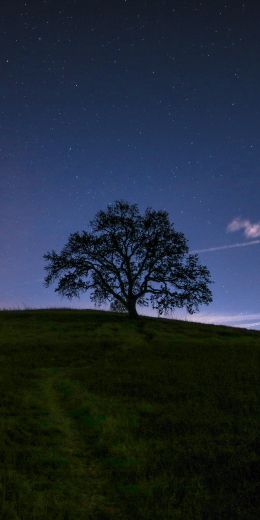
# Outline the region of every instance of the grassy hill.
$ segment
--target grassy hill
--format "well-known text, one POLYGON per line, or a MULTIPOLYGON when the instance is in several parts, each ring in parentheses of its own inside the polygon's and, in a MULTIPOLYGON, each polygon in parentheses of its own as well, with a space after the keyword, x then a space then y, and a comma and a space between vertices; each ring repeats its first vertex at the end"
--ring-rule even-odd
POLYGON ((0 520, 107 520, 147 520, 260 519, 260 506, 257 491, 257 475, 259 480, 259 429, 260 407, 259 377, 260 359, 260 333, 238 329, 148 318, 141 318, 135 323, 122 316, 110 313, 83 311, 0 311, 0 381, 1 401, 0 452, 0 520))

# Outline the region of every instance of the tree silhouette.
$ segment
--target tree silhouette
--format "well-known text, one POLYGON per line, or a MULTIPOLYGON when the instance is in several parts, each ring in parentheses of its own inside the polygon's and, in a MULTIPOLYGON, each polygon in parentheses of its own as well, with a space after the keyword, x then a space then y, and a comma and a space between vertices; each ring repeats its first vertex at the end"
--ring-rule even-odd
POLYGON ((187 242, 183 233, 176 232, 166 211, 156 211, 148 207, 144 214, 140 214, 138 206, 124 201, 116 201, 108 206, 106 211, 99 211, 93 221, 90 222, 90 231, 77 232, 70 235, 68 241, 59 255, 54 250, 45 254, 47 276, 45 280, 46 287, 57 280, 55 291, 69 298, 79 296, 81 292, 90 291, 90 299, 99 305, 107 301, 116 309, 126 309, 130 317, 138 317, 136 306, 146 306, 150 304, 160 315, 184 306, 190 314, 196 312, 201 304, 209 304, 212 300, 212 295, 208 285, 211 281, 210 274, 206 266, 199 264, 198 255, 188 254, 187 242))

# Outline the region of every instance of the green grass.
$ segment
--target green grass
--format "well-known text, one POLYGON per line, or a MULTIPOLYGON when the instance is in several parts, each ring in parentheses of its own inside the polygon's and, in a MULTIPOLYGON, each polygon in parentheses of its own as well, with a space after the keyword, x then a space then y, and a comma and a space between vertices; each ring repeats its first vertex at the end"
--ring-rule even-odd
POLYGON ((259 488, 259 445, 260 394, 259 387, 260 349, 260 332, 148 318, 141 318, 135 323, 117 314, 86 311, 0 311, 0 390, 1 394, 0 459, 0 520, 139 520, 207 520, 260 519, 259 488))

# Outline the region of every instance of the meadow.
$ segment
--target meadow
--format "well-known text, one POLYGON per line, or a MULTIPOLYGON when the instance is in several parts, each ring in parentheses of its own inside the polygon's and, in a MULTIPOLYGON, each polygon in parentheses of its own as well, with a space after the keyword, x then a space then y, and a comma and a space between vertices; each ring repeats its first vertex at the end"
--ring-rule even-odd
POLYGON ((0 520, 209 520, 260 519, 259 486, 260 456, 259 452, 260 394, 259 376, 260 360, 260 332, 144 317, 134 322, 123 315, 94 311, 58 310, 0 311, 0 390, 1 394, 0 457, 0 520))

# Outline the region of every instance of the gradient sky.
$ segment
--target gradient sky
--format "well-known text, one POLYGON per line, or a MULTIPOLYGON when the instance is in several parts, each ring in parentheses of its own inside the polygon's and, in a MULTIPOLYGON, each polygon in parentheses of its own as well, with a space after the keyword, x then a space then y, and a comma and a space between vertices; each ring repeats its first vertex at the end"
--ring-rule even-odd
POLYGON ((90 306, 87 295, 70 303, 43 286, 43 254, 49 249, 60 250, 71 232, 84 230, 97 211, 116 199, 125 199, 139 204, 141 211, 148 206, 167 210, 177 230, 185 233, 191 250, 200 251, 201 262, 207 265, 215 282, 213 288, 214 303, 202 308, 198 320, 260 328, 260 95, 260 5, 253 1, 193 1, 113 0, 105 1, 55 0, 1 1, 0 34, 1 49, 0 64, 0 307, 90 306))

